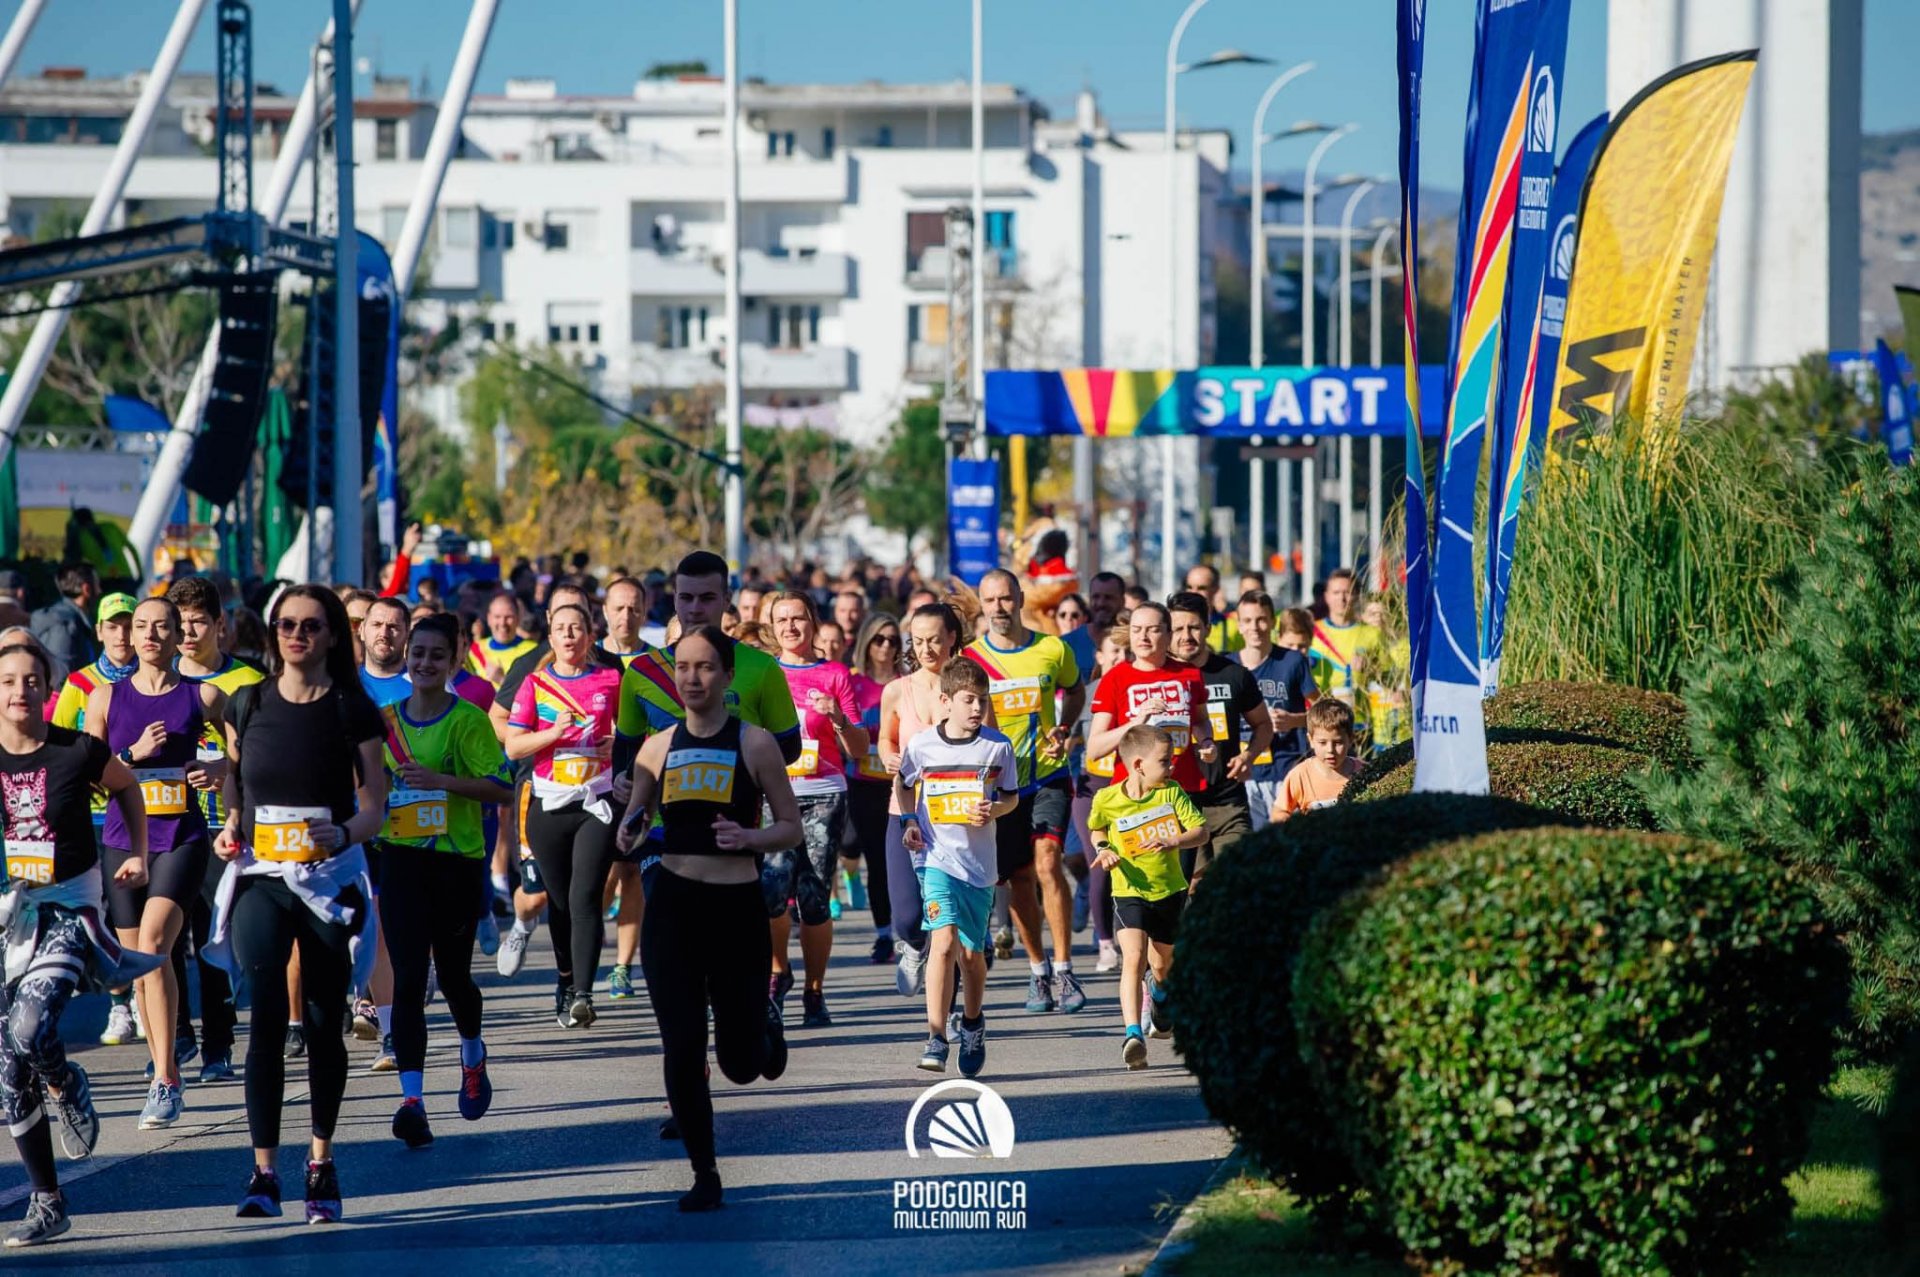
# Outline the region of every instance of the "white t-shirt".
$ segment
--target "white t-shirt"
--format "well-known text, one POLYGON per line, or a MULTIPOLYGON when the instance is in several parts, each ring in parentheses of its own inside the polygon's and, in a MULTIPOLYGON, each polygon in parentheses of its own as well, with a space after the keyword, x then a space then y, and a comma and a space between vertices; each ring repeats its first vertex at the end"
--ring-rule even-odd
POLYGON ((969 823, 966 814, 974 800, 995 801, 1019 793, 1017 763, 1009 740, 996 730, 984 728, 974 738, 959 743, 950 739, 941 725, 915 734, 904 748, 899 773, 902 783, 917 789, 915 813, 926 845, 925 864, 973 886, 990 887, 998 880, 995 823, 991 820, 979 827, 969 823))

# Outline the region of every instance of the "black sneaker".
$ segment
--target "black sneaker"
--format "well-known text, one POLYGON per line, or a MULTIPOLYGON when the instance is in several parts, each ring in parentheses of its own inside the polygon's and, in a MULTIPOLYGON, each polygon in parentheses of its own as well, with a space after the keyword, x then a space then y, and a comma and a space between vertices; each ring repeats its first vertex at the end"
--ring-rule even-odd
POLYGON ((198 1081, 203 1084, 233 1081, 236 1075, 230 1052, 208 1053, 199 1074, 198 1081))
POLYGON ((795 978, 790 968, 775 974, 770 981, 770 996, 784 1015, 785 1000, 795 983, 795 978))
POLYGON ((392 1118, 392 1134, 411 1148, 421 1148, 430 1145, 434 1140, 422 1100, 415 1098, 406 1098, 392 1118))
MULTIPOLYGON (((4 1243, 6 1248, 22 1248, 42 1244, 65 1234, 71 1227, 63 1197, 57 1192, 45 1193, 36 1191, 31 1194, 27 1213, 22 1223, 7 1234, 4 1243)), ((682 1209, 688 1209, 683 1198, 682 1209)))
POLYGON ((873 965, 883 965, 892 963, 895 959, 895 942, 890 933, 886 935, 876 935, 869 956, 869 962, 873 965))
POLYGON ((307 1051, 303 1027, 291 1024, 287 1030, 284 1051, 284 1059, 294 1059, 304 1057, 307 1051))
POLYGON ((678 1208, 681 1212, 693 1213, 710 1211, 720 1208, 723 1204, 722 1186, 717 1170, 696 1171, 694 1187, 679 1199, 678 1208))
POLYGON ((342 1218, 343 1210, 336 1169, 333 1160, 329 1159, 321 1162, 308 1162, 306 1182, 306 1215, 308 1224, 321 1224, 338 1222, 342 1218))
POLYGON ((802 1027, 808 1028, 827 1027, 831 1026, 832 1020, 826 1008, 823 991, 803 991, 803 1012, 802 1027))
POLYGON ((598 1019, 590 992, 583 990, 575 990, 567 1010, 566 1021, 567 1027, 582 1028, 590 1027, 598 1019))
POLYGON ((241 1203, 236 1213, 239 1218, 281 1217, 282 1212, 280 1182, 274 1170, 256 1167, 253 1171, 241 1203))
POLYGON ((575 997, 574 991, 568 983, 561 981, 556 984, 555 995, 555 1019, 560 1028, 574 1028, 569 1014, 575 997))
POLYGON ((659 1129, 659 1138, 664 1141, 678 1141, 682 1138, 676 1119, 670 1116, 662 1124, 659 1129))
POLYGON ((788 1065, 789 1051, 784 1035, 784 1028, 776 1006, 769 1000, 766 1014, 767 1028, 767 1048, 766 1061, 762 1070, 762 1078, 769 1081, 777 1080, 783 1075, 788 1065))
POLYGON ((92 1101, 89 1077, 81 1065, 68 1061, 69 1076, 58 1096, 47 1094, 60 1134, 61 1149, 70 1160, 83 1160, 91 1155, 99 1136, 99 1120, 92 1101))

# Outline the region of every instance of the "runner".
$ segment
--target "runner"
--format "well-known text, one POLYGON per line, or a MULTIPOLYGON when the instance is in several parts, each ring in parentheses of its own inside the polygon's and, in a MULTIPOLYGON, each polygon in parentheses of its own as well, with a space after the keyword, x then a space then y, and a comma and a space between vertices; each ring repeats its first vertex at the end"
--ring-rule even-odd
POLYGON ((1245 782, 1257 757, 1268 754, 1275 730, 1258 682, 1240 661, 1207 648, 1205 639, 1212 617, 1209 603, 1197 593, 1182 591, 1168 600, 1172 626, 1170 650, 1173 657, 1197 667, 1201 671, 1213 739, 1218 743, 1212 759, 1204 762, 1205 796, 1199 805, 1207 830, 1206 839, 1182 848, 1181 867, 1188 892, 1197 891, 1210 863, 1251 831, 1245 782))
POLYGON ((531 800, 526 810, 524 835, 548 892, 548 921, 556 965, 555 1016, 561 1027, 586 1028, 598 1018, 592 1001, 603 931, 601 898, 614 850, 613 803, 626 800, 626 778, 612 775, 611 765, 621 672, 593 662, 592 619, 586 607, 568 601, 548 613, 552 662, 526 678, 514 699, 504 741, 508 759, 532 759, 531 800))
POLYGON ((886 687, 902 675, 900 623, 882 612, 870 615, 860 629, 854 655, 857 667, 851 680, 855 699, 861 711, 860 722, 869 739, 865 752, 847 762, 848 797, 852 842, 843 850, 841 876, 850 889, 860 884, 859 872, 863 859, 868 873, 863 897, 872 914, 875 936, 869 959, 876 966, 895 959, 886 849, 891 777, 879 749, 882 704, 886 687))
POLYGON ((71 1226, 56 1172, 48 1108, 60 1125, 62 1150, 70 1160, 90 1156, 100 1129, 86 1071, 68 1059, 59 1035, 59 1019, 90 964, 108 985, 128 985, 163 966, 161 956, 122 950, 98 914, 105 889, 92 827, 90 792, 97 786, 107 790, 140 855, 129 856, 116 872, 116 885, 127 889, 143 883, 146 819, 133 773, 96 738, 45 721, 52 669, 38 644, 13 641, 0 646, 0 833, 4 835, 6 879, 0 914, 5 921, 6 970, 0 993, 0 1105, 31 1186, 25 1221, 5 1236, 8 1249, 42 1244, 68 1232, 71 1226))
POLYGON ((1317 693, 1306 652, 1311 643, 1311 616, 1300 609, 1288 614, 1291 623, 1282 645, 1274 642, 1276 616, 1272 598, 1264 593, 1243 594, 1236 607, 1236 619, 1245 644, 1238 657, 1260 689, 1274 727, 1273 743, 1265 753, 1254 757, 1246 782, 1247 804, 1252 831, 1262 830, 1271 823, 1271 808, 1288 771, 1305 755, 1306 708, 1317 693))
POLYGON ((1367 687, 1372 753, 1376 755, 1412 737, 1413 727, 1408 709, 1410 698, 1410 641, 1405 635, 1396 633, 1384 599, 1376 596, 1369 599, 1361 612, 1362 622, 1376 630, 1381 637, 1379 662, 1368 671, 1367 687))
POLYGON ((513 664, 537 645, 536 641, 519 633, 522 616, 521 605, 516 595, 503 589, 489 600, 484 617, 488 632, 487 640, 472 642, 468 655, 468 667, 499 689, 513 664))
MULTIPOLYGON (((406 700, 412 691, 407 669, 409 620, 403 599, 379 596, 371 601, 357 631, 362 658, 359 679, 376 707, 383 708, 406 700)), ((391 1029, 394 992, 394 975, 383 929, 379 927, 376 908, 375 957, 367 987, 354 1002, 352 1029, 355 1038, 380 1044, 368 1072, 391 1072, 397 1068, 391 1029)), ((377 839, 366 847, 370 879, 377 899, 381 888, 384 869, 381 842, 377 839)))
MULTIPOLYGON (((127 947, 171 955, 192 902, 201 898, 210 856, 209 830, 199 794, 216 788, 224 779, 225 762, 202 762, 196 755, 206 722, 221 722, 227 698, 214 685, 185 681, 175 669, 180 633, 177 607, 164 597, 142 601, 134 613, 132 631, 138 666, 126 680, 97 687, 87 700, 86 729, 133 771, 143 797, 145 835, 137 838, 116 808, 107 811, 102 860, 109 877, 108 910, 119 939, 127 947), (140 886, 119 886, 120 868, 137 857, 147 868, 140 886)), ((179 1055, 163 1033, 149 1034, 153 1081, 138 1123, 141 1129, 167 1128, 179 1119, 183 1104, 179 1055)), ((135 987, 142 1022, 155 1026, 174 1024, 185 989, 170 961, 135 987)))
POLYGON ((1365 690, 1372 672, 1384 664, 1380 631, 1354 619, 1355 575, 1349 568, 1339 568, 1329 574, 1325 588, 1326 617, 1315 625, 1312 656, 1316 666, 1313 676, 1321 691, 1353 709, 1356 756, 1370 748, 1370 705, 1365 690))
POLYGON ((1226 654, 1239 651, 1243 641, 1234 618, 1220 611, 1223 601, 1220 597, 1220 578, 1218 570, 1209 564, 1201 563, 1190 568, 1184 578, 1185 591, 1198 593, 1208 606, 1208 644, 1215 652, 1226 654))
POLYGON ((457 620, 440 613, 416 625, 408 642, 409 698, 382 711, 386 729, 385 761, 390 775, 388 818, 378 842, 383 880, 378 902, 382 930, 393 964, 392 1046, 404 1099, 392 1122, 393 1135, 413 1148, 433 1141, 424 1103, 425 1010, 429 962, 457 1028, 461 1058, 460 1116, 472 1122, 486 1113, 492 1094, 481 1033, 482 996, 471 975, 477 911, 485 885, 485 854, 480 805, 508 800, 508 763, 484 713, 446 688, 460 649, 457 620))
MULTIPOLYGON (((604 904, 611 909, 617 898, 617 909, 612 918, 616 926, 616 961, 609 978, 608 993, 610 1000, 626 1000, 635 997, 631 969, 637 959, 644 911, 644 892, 639 868, 650 844, 643 842, 625 851, 617 848, 605 889, 604 904)), ((641 581, 625 576, 613 579, 606 588, 604 611, 607 633, 603 649, 626 669, 643 664, 642 678, 671 689, 671 667, 666 657, 641 636, 646 617, 646 590, 641 581)), ((624 760, 617 748, 616 767, 624 760)), ((624 704, 626 681, 622 678, 622 700, 624 704)))
POLYGON ((999 872, 1010 888, 1012 915, 1031 968, 1026 1010, 1076 1013, 1085 1006, 1085 994, 1071 968, 1072 890, 1063 862, 1063 845, 1071 816, 1071 786, 1066 767, 1070 730, 1086 700, 1074 655, 1058 637, 1031 632, 1020 617, 1024 601, 1018 577, 1003 568, 984 574, 978 592, 989 629, 964 652, 988 672, 995 722, 1013 745, 1021 778, 1021 801, 1015 814, 996 822, 999 872), (1054 945, 1050 963, 1040 927, 1042 905, 1054 945))
POLYGON ((771 735, 728 712, 726 698, 738 648, 714 625, 699 625, 683 636, 675 652, 674 680, 687 720, 646 740, 633 770, 632 796, 618 836, 629 844, 642 837, 657 805, 664 834, 664 855, 652 878, 652 918, 643 931, 643 970, 659 1027, 667 1098, 694 1172, 694 1187, 678 1201, 682 1212, 708 1211, 724 1204, 715 1156, 712 1103, 706 1070, 708 1013, 713 1021, 714 1056, 723 1075, 738 1085, 783 1075, 789 1055, 778 1015, 763 984, 772 949, 758 870, 750 857, 789 848, 801 837, 800 812, 786 773, 783 754, 771 735), (763 824, 763 805, 773 818, 763 824))
POLYGON ((360 672, 361 683, 378 708, 407 699, 411 689, 407 668, 409 616, 404 601, 397 598, 376 598, 370 604, 358 630, 363 656, 360 672))
POLYGON ((332 593, 317 585, 289 586, 274 603, 270 679, 229 698, 227 718, 230 757, 224 821, 213 850, 232 866, 221 882, 208 953, 251 989, 252 1019, 244 1085, 255 1165, 237 1214, 242 1217, 278 1217, 282 1194, 275 1166, 285 1088, 285 1060, 278 1034, 289 1015, 284 974, 293 951, 300 952, 311 1129, 305 1184, 307 1222, 335 1223, 343 1211, 331 1143, 346 1083, 347 1059, 342 1030, 348 993, 355 982, 354 951, 371 961, 372 894, 363 845, 384 824, 388 781, 381 761, 382 721, 358 680, 345 608, 332 593))
POLYGON ((1089 758, 1086 747, 1091 721, 1091 703, 1099 699, 1098 684, 1108 671, 1127 660, 1127 628, 1116 625, 1108 627, 1095 650, 1094 691, 1075 728, 1074 771, 1076 785, 1073 818, 1080 846, 1084 847, 1089 866, 1087 888, 1088 914, 1094 933, 1097 951, 1096 973, 1112 971, 1121 963, 1114 937, 1110 875, 1092 870, 1093 842, 1088 820, 1094 798, 1113 781, 1114 757, 1089 758))
POLYGON ((832 946, 831 896, 847 822, 846 759, 863 757, 869 744, 847 668, 814 657, 816 618, 811 599, 799 591, 775 594, 771 610, 780 666, 800 713, 802 744, 800 757, 787 768, 800 809, 803 838, 795 847, 762 858, 763 891, 770 920, 772 948, 771 997, 781 1010, 793 982, 789 949, 793 913, 800 921, 804 974, 802 1027, 826 1027, 832 1022, 825 1004, 823 986, 832 946))

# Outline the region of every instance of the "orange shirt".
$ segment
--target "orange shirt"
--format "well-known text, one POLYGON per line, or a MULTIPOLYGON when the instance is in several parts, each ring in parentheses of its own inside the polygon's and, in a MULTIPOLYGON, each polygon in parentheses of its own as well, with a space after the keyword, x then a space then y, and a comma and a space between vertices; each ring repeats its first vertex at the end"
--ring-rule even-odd
POLYGON ((1356 757, 1348 756, 1337 771, 1314 756, 1304 759, 1290 770, 1284 780, 1272 814, 1273 820, 1283 820, 1295 813, 1313 808, 1332 805, 1337 800, 1351 778, 1360 772, 1362 765, 1356 757))

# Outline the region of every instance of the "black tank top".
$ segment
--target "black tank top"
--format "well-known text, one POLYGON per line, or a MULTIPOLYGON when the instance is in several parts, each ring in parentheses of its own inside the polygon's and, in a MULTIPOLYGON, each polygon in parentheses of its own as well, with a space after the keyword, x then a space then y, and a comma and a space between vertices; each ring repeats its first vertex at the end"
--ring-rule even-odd
POLYGON ((763 796, 741 753, 742 722, 731 715, 717 735, 703 738, 692 734, 684 723, 677 724, 670 739, 662 779, 661 817, 665 854, 694 855, 743 855, 751 852, 724 851, 715 845, 712 823, 717 816, 724 816, 744 827, 759 826, 763 796))

